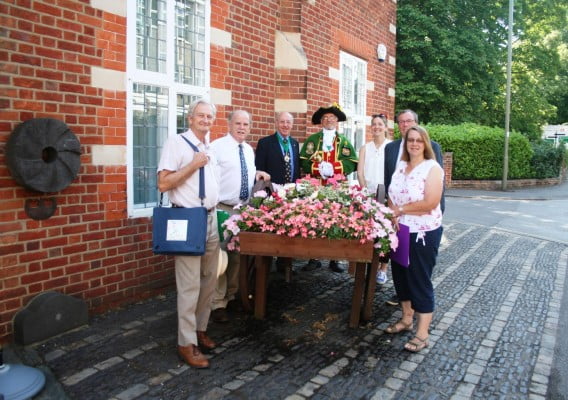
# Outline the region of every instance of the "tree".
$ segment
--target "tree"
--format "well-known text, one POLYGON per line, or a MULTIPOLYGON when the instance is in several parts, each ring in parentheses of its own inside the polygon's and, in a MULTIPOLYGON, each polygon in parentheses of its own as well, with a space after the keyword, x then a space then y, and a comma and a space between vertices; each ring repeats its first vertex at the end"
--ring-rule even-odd
MULTIPOLYGON (((399 0, 397 23, 398 32, 397 55, 397 107, 415 109, 424 122, 455 124, 468 121, 490 126, 504 126, 508 9, 508 1, 457 0, 452 2, 440 0, 399 0)), ((517 0, 515 4, 511 128, 524 133, 531 139, 539 138, 541 126, 550 121, 567 121, 568 109, 566 88, 568 83, 568 55, 566 26, 568 5, 564 0, 517 0)))

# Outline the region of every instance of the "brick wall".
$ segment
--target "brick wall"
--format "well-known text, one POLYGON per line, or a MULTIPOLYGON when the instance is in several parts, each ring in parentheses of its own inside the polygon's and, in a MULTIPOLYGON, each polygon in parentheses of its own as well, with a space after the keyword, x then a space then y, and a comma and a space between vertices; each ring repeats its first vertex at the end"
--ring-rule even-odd
MULTIPOLYGON (((151 246, 151 225, 149 218, 127 218, 126 165, 105 166, 93 164, 93 147, 104 145, 126 146, 126 92, 103 89, 92 84, 93 69, 126 71, 126 18, 91 7, 89 0, 7 0, 0 3, 1 34, 0 51, 0 342, 10 339, 13 317, 31 298, 44 291, 53 290, 84 299, 92 312, 100 312, 119 304, 154 295, 173 285, 172 258, 152 255, 151 246), (81 167, 77 178, 65 189, 56 193, 42 194, 27 190, 15 183, 6 166, 5 145, 11 132, 20 122, 39 117, 59 118, 70 127, 81 143, 81 167), (43 197, 56 197, 58 208, 51 218, 39 221, 29 218, 24 211, 25 200, 43 197)), ((317 108, 338 100, 338 81, 329 77, 329 67, 339 69, 339 50, 345 50, 368 61, 368 78, 375 86, 368 99, 368 114, 385 111, 392 119, 394 101, 387 91, 394 86, 394 64, 376 62, 375 50, 378 43, 386 43, 390 55, 394 55, 394 36, 388 27, 395 24, 396 3, 392 0, 327 2, 296 0, 229 1, 211 0, 211 26, 231 34, 231 47, 211 46, 211 88, 231 91, 231 105, 221 105, 213 133, 214 139, 227 131, 226 118, 228 111, 243 107, 253 114, 252 142, 274 131, 274 98, 308 101, 307 112, 295 112, 296 124, 294 133, 300 140, 317 129, 306 123, 317 108), (300 33, 309 66, 307 70, 277 69, 275 63, 275 30, 300 33)))
POLYGON ((103 90, 92 86, 91 69, 95 67, 126 71, 126 20, 122 17, 91 8, 88 1, 3 1, 0 8, 4 33, 0 53, 1 98, 0 127, 0 339, 8 337, 12 329, 12 317, 34 296, 45 291, 54 290, 85 299, 92 311, 100 311, 124 301, 152 295, 172 284, 171 261, 153 255, 150 250, 151 228, 148 218, 126 219, 126 166, 94 166, 91 161, 91 145, 126 145, 126 96, 124 91, 103 90), (22 121, 40 117, 56 118, 63 121, 70 127, 81 143, 81 166, 78 176, 70 186, 58 193, 41 194, 21 188, 12 179, 6 166, 5 145, 12 130, 22 121), (58 207, 54 217, 36 222, 24 213, 24 201, 41 197, 56 197, 58 207))
MULTIPOLYGON (((395 35, 389 31, 389 26, 396 25, 396 8, 393 0, 318 2, 303 2, 301 30, 304 49, 310 64, 307 76, 308 117, 320 107, 339 100, 339 80, 329 79, 329 67, 339 70, 339 52, 344 51, 367 61, 367 79, 375 84, 374 90, 368 93, 367 104, 367 116, 376 113, 385 113, 392 121, 394 112, 394 97, 389 96, 388 90, 395 87, 395 66, 388 62, 378 62, 375 49, 379 43, 384 43, 390 56, 395 55, 395 35)), ((320 129, 309 125, 307 127, 308 135, 320 129)))

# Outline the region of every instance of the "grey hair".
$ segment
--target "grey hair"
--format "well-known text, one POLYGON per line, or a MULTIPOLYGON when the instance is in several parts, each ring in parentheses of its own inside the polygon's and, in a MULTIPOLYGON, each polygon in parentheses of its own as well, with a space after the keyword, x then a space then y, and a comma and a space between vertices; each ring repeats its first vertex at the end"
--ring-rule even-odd
POLYGON ((251 125, 252 123, 252 118, 251 114, 247 111, 246 110, 238 109, 239 110, 235 110, 229 113, 228 118, 228 122, 230 123, 235 115, 237 114, 244 113, 248 116, 249 122, 251 125))
POLYGON ((215 105, 207 100, 203 98, 199 98, 190 103, 190 104, 188 108, 188 115, 192 117, 195 110, 198 105, 203 104, 208 105, 211 109, 213 115, 215 118, 217 110, 215 105))
POLYGON ((294 120, 294 116, 290 112, 286 111, 283 111, 276 113, 275 119, 278 123, 279 118, 284 114, 285 114, 289 115, 292 119, 292 121, 294 120))
POLYGON ((396 117, 398 123, 398 120, 399 116, 405 113, 410 113, 413 117, 415 121, 416 125, 417 124, 419 123, 419 119, 417 113, 414 111, 410 109, 406 109, 399 112, 396 117))

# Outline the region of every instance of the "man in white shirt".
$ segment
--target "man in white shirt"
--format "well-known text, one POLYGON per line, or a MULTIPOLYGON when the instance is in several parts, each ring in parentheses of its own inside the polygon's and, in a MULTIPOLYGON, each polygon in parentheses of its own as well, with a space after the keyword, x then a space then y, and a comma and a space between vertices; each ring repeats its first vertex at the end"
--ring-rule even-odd
MULTIPOLYGON (((236 110, 230 114, 228 119, 229 131, 227 135, 212 142, 211 149, 217 159, 220 178, 219 209, 229 212, 231 215, 236 213, 235 206, 246 203, 251 195, 251 190, 256 179, 270 180, 270 175, 262 171, 257 171, 255 165, 255 156, 253 148, 245 141, 250 132, 251 126, 251 115, 245 110, 236 110)), ((211 306, 212 310, 211 318, 217 322, 225 322, 229 321, 226 309, 228 303, 235 298, 238 288, 240 254, 236 252, 228 252, 229 261, 226 270, 218 279, 215 292, 211 306)))
POLYGON ((219 240, 215 207, 219 197, 219 185, 215 157, 210 152, 208 139, 210 127, 215 119, 216 109, 214 105, 204 100, 197 100, 190 105, 188 115, 189 130, 181 134, 170 136, 164 144, 158 168, 158 188, 160 192, 168 192, 169 199, 174 207, 198 207, 202 205, 199 195, 200 178, 199 169, 204 168, 205 197, 202 204, 208 211, 206 253, 202 256, 175 256, 175 269, 177 292, 178 332, 178 352, 187 363, 196 368, 207 368, 210 362, 199 350, 210 350, 216 347, 215 342, 205 335, 210 315, 210 304, 215 288, 219 251, 219 240), (194 145, 199 151, 195 152, 185 139, 194 145))

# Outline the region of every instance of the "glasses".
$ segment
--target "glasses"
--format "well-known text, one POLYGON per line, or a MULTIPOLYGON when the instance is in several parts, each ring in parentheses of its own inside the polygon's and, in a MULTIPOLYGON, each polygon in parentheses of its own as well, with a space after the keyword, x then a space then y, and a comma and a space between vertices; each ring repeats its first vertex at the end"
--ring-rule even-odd
POLYGON ((407 142, 410 143, 416 143, 423 144, 424 142, 424 140, 420 138, 410 138, 412 139, 407 139, 407 142))
POLYGON ((380 118, 387 118, 387 115, 382 113, 378 114, 374 114, 372 115, 372 119, 379 117, 380 118))
POLYGON ((406 120, 401 120, 397 122, 400 124, 404 124, 416 122, 415 121, 414 119, 408 119, 406 120))

